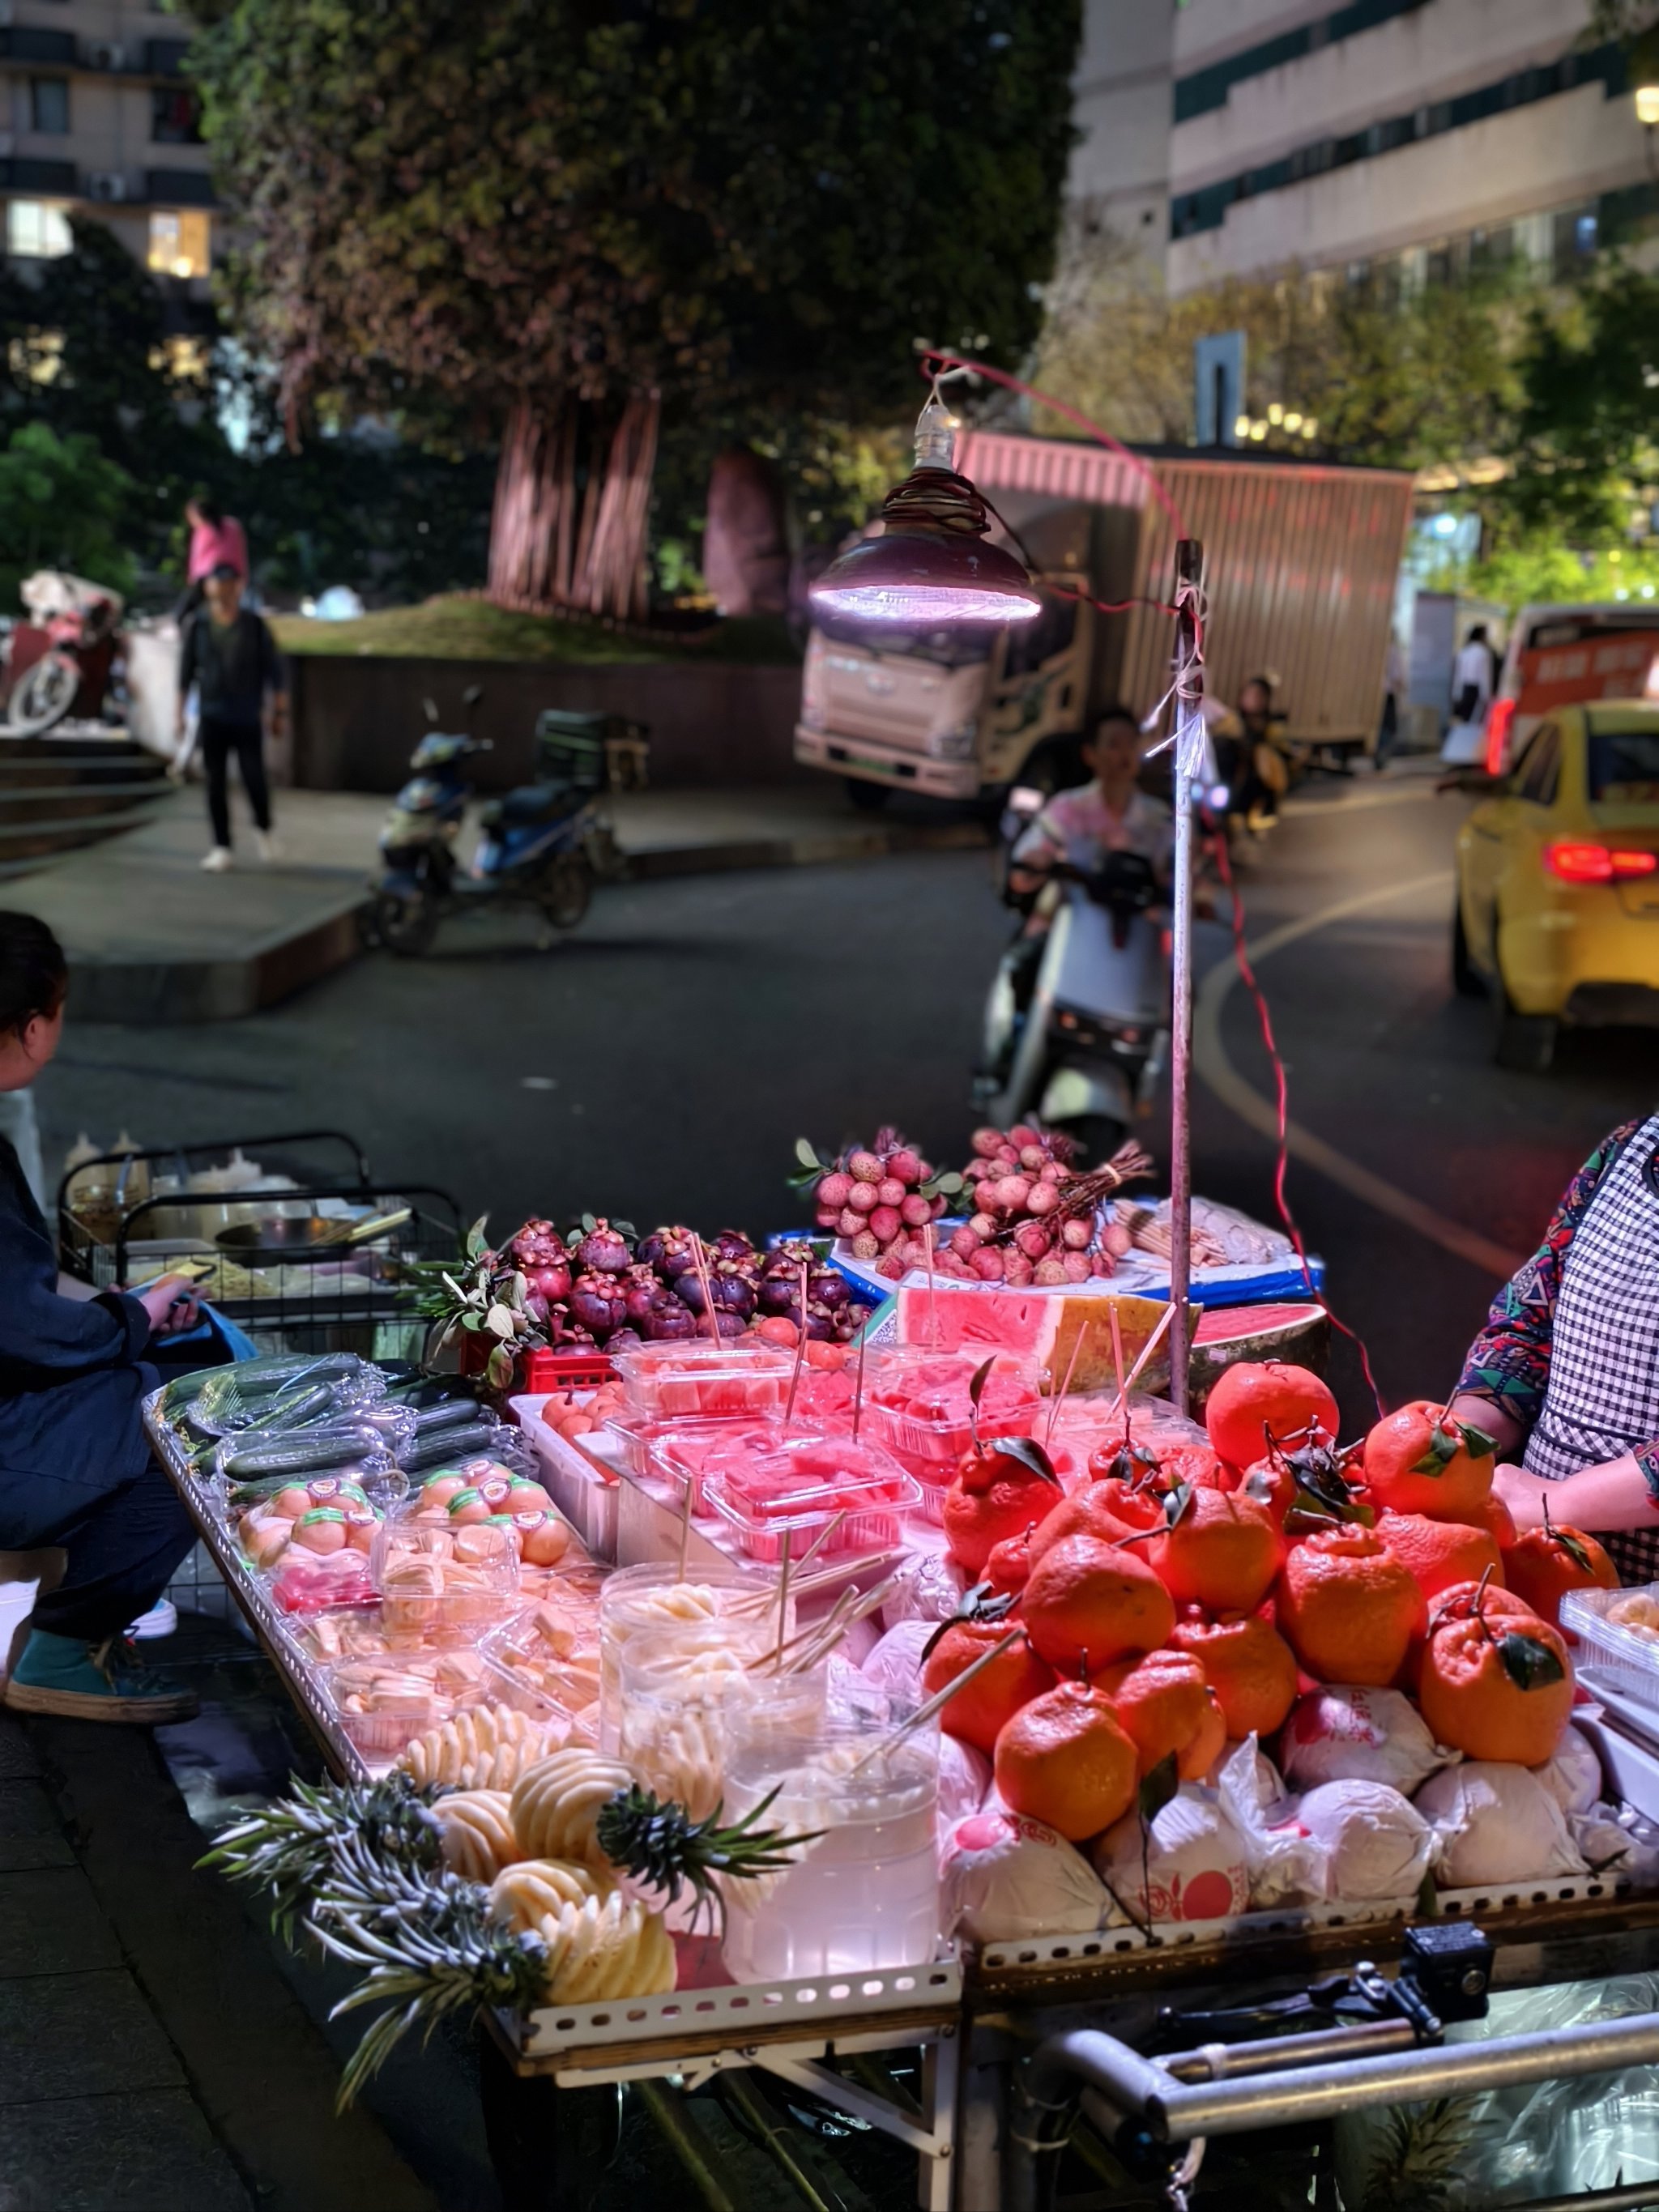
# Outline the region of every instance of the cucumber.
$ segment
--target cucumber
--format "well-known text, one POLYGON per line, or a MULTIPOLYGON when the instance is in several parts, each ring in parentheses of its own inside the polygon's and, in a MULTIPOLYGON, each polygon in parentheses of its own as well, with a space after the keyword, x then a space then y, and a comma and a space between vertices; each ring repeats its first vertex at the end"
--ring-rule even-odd
POLYGON ((469 1399, 456 1399, 414 1411, 416 1437, 423 1437, 431 1431, 460 1426, 476 1425, 479 1417, 476 1401, 469 1399))
POLYGON ((367 1448, 362 1437, 343 1437, 337 1434, 327 1437, 317 1436, 252 1444, 224 1456, 221 1472, 237 1481, 268 1475, 289 1475, 306 1472, 331 1470, 361 1459, 367 1448))
POLYGON ((448 1427, 417 1436, 414 1444, 400 1457, 399 1463, 405 1472, 413 1473, 458 1461, 493 1447, 500 1431, 497 1425, 480 1422, 465 1428, 448 1427))

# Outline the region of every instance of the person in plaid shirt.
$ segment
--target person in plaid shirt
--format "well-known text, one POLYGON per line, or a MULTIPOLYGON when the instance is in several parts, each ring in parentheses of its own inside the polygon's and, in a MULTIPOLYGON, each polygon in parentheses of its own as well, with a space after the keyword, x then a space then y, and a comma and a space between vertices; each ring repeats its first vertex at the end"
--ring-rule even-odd
POLYGON ((1552 1519, 1601 1534, 1625 1577, 1644 1580, 1659 1574, 1659 1115, 1620 1125, 1594 1151, 1564 1192, 1539 1249, 1499 1292, 1465 1360, 1451 1411, 1494 1437, 1500 1461, 1494 1486, 1520 1529, 1540 1525, 1547 1498, 1552 1519), (1502 1463, 1519 1449, 1520 1464, 1502 1463))

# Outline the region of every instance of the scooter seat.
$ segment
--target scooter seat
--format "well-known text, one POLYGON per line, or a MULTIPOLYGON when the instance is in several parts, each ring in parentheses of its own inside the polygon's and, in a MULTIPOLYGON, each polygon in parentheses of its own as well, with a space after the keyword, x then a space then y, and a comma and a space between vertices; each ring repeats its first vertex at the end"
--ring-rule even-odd
POLYGON ((485 827, 526 826, 555 822, 578 811, 585 801, 585 794, 566 783, 544 783, 513 789, 482 809, 481 819, 485 827))

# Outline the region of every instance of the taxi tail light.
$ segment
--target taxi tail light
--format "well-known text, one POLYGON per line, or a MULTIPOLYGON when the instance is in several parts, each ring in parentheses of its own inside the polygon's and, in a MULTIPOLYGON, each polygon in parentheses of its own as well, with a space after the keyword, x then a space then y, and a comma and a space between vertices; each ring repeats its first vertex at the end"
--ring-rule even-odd
POLYGON ((1659 870, 1659 854, 1651 850, 1610 848, 1585 842, 1558 842, 1545 846, 1542 855, 1546 870, 1564 882, 1578 884, 1602 884, 1649 876, 1659 870))
POLYGON ((1503 775, 1505 766, 1504 757, 1517 703, 1514 697, 1500 697, 1491 702, 1486 733, 1486 772, 1494 776, 1503 775))

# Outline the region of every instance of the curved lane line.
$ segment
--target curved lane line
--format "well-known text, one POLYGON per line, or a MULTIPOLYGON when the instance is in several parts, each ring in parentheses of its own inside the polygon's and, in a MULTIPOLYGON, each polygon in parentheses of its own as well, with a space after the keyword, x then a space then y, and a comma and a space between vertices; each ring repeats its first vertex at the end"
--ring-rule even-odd
MULTIPOLYGON (((1522 1264, 1522 1256, 1451 1220, 1351 1158, 1293 1120, 1287 1126, 1288 1152, 1361 1200, 1492 1278, 1507 1278, 1522 1264)), ((1249 1126, 1276 1141, 1277 1119, 1274 1104, 1249 1085, 1231 1065, 1222 1042, 1221 1017, 1227 997, 1240 977, 1231 953, 1206 974, 1194 999, 1194 1065, 1214 1095, 1249 1126)), ((1252 964, 1257 966, 1281 949, 1354 914, 1406 896, 1445 890, 1455 880, 1450 872, 1441 872, 1350 897, 1277 928, 1246 945, 1252 964)))

